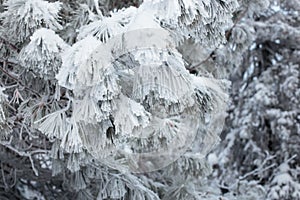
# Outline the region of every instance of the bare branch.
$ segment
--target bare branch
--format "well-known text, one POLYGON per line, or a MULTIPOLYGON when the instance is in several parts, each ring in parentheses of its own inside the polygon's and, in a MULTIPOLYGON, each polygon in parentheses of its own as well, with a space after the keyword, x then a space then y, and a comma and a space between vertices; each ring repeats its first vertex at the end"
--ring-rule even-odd
MULTIPOLYGON (((16 77, 15 77, 9 73, 9 72, 5 70, 3 66, 1 68, 0 66, 0 71, 1 71, 5 74, 10 78, 16 81, 20 86, 24 87, 24 88, 32 93, 38 97, 41 97, 41 95, 37 92, 26 86, 16 77)), ((6 65, 6 61, 5 61, 1 59, 0 58, 1 63, 2 61, 4 66, 6 65)))
POLYGON ((34 161, 32 157, 32 155, 37 154, 42 154, 40 153, 46 154, 50 152, 46 150, 35 150, 30 152, 26 152, 20 151, 17 149, 11 146, 6 143, 2 142, 0 142, 1 145, 16 153, 21 156, 26 157, 30 160, 31 166, 31 167, 33 171, 36 176, 40 176, 39 175, 38 171, 34 165, 34 161))

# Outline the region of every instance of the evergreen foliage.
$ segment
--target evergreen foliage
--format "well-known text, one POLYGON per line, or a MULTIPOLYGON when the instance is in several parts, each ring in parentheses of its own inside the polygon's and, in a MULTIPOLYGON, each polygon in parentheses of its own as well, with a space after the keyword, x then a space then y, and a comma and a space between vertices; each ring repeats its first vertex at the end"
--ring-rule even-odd
POLYGON ((300 129, 299 46, 300 42, 299 21, 300 3, 296 0, 288 2, 260 0, 131 0, 127 1, 105 0, 54 1, 36 0, 0 0, 0 199, 84 199, 173 200, 266 199, 270 200, 289 199, 300 199, 299 169, 300 129))

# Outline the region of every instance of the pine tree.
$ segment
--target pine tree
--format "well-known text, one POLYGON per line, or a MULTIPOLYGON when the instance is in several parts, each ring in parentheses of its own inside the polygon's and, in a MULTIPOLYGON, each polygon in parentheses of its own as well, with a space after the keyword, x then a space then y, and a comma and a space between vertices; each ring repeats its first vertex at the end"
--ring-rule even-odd
MULTIPOLYGON (((174 200, 233 198, 235 191, 240 199, 256 199, 260 198, 279 199, 299 198, 299 186, 296 181, 299 166, 294 156, 299 145, 291 143, 290 137, 297 141, 298 122, 292 120, 297 116, 299 67, 296 61, 286 62, 296 58, 297 51, 290 52, 298 46, 287 42, 290 37, 298 39, 296 10, 282 11, 282 24, 272 21, 273 11, 262 12, 270 6, 269 1, 201 0, 139 0, 126 1, 104 0, 73 1, 15 0, 0 1, 0 75, 0 165, 1 173, 0 199, 87 199, 174 200), (250 102, 242 103, 233 99, 237 109, 228 113, 227 124, 233 127, 225 129, 222 136, 225 142, 217 150, 218 155, 210 154, 208 160, 220 169, 213 172, 214 181, 206 178, 212 171, 206 155, 218 144, 225 118, 230 86, 228 73, 233 82, 233 98, 247 98, 250 102), (264 149, 261 137, 273 142, 285 141, 280 146, 288 152, 283 156, 272 144, 264 149), (291 98, 292 104, 286 112, 279 112, 275 109, 278 103, 284 104, 284 98, 291 98), (279 86, 269 80, 270 75, 280 82, 279 90, 284 95, 276 100, 273 87, 279 86), (282 44, 288 44, 283 51, 269 52, 278 41, 282 44), (256 123, 258 116, 265 117, 264 124, 256 123), (277 170, 272 170, 275 165, 267 166, 269 161, 276 161, 277 170), (220 185, 228 191, 224 196, 219 189, 220 185), (264 66, 265 71, 256 69, 256 65, 264 66), (254 163, 250 166, 243 166, 252 159, 254 163), (243 93, 247 87, 254 89, 247 93, 243 93), (269 158, 262 157, 265 149, 269 158), (274 134, 277 129, 283 130, 278 134, 274 134), (246 146, 242 152, 240 145, 246 146), (258 131, 253 134, 249 129, 258 131), (254 112, 260 113, 255 118, 254 112), (253 102, 260 106, 253 106, 253 102)), ((285 8, 290 8, 287 2, 285 8)))

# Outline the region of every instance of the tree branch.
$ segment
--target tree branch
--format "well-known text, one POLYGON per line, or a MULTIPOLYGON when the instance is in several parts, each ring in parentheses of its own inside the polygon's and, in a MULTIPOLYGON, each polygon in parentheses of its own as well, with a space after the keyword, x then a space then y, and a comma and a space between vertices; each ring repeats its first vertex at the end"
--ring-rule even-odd
POLYGON ((5 44, 12 48, 13 50, 18 52, 21 50, 13 44, 4 39, 5 38, 0 37, 0 41, 5 44))
MULTIPOLYGON (((233 30, 237 25, 243 18, 246 14, 248 12, 248 8, 244 10, 235 21, 233 26, 226 32, 225 36, 227 40, 228 41, 233 30)), ((203 64, 207 62, 210 58, 213 58, 215 54, 214 53, 217 49, 219 47, 215 48, 209 56, 208 56, 202 61, 196 64, 195 64, 188 69, 190 71, 196 70, 199 67, 203 64)))
POLYGON ((20 156, 26 157, 30 160, 31 166, 31 167, 33 171, 36 176, 40 176, 39 175, 38 171, 34 165, 34 161, 33 160, 32 155, 37 154, 42 154, 40 153, 46 154, 50 152, 46 150, 40 150, 42 149, 31 151, 32 152, 27 152, 19 151, 19 150, 15 148, 10 145, 9 146, 9 141, 8 143, 0 142, 1 145, 14 152, 20 156))
POLYGON ((0 71, 1 71, 5 74, 10 78, 16 81, 19 85, 23 87, 28 91, 32 93, 38 97, 41 97, 41 95, 37 92, 26 86, 16 77, 15 77, 12 75, 2 67, 4 66, 6 65, 6 61, 5 61, 1 59, 0 60, 0 61, 4 63, 3 64, 1 67, 0 65, 0 71))

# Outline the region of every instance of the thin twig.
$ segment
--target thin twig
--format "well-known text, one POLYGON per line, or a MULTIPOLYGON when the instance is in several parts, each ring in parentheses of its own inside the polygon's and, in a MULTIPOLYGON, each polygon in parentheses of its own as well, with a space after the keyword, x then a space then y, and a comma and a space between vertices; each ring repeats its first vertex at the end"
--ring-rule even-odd
POLYGON ((0 37, 0 41, 1 41, 5 44, 6 44, 14 50, 18 52, 21 50, 13 44, 4 39, 5 38, 0 37))
POLYGON ((38 170, 35 168, 33 158, 32 160, 32 156, 28 156, 29 160, 30 160, 32 169, 35 175, 38 176, 39 176, 38 170))
POLYGON ((17 171, 18 170, 14 169, 14 177, 13 175, 14 179, 13 182, 10 187, 12 188, 13 187, 16 185, 17 177, 17 171))
POLYGON ((205 58, 205 59, 198 63, 194 65, 190 68, 189 67, 190 72, 192 70, 194 70, 198 67, 205 63, 211 58, 213 58, 213 54, 214 56, 213 52, 215 52, 217 48, 213 50, 211 54, 208 54, 210 55, 205 58))
POLYGON ((224 184, 220 185, 219 186, 219 187, 224 188, 230 190, 231 190, 236 186, 238 186, 241 181, 246 179, 248 177, 254 175, 256 175, 265 171, 271 168, 277 167, 276 166, 276 164, 274 163, 270 165, 266 166, 270 160, 274 159, 276 156, 274 155, 270 156, 267 152, 267 156, 264 160, 260 165, 261 166, 249 172, 242 176, 239 176, 237 180, 233 184, 229 186, 225 186, 224 184))
MULTIPOLYGON (((24 87, 24 88, 32 93, 38 97, 41 97, 41 95, 37 92, 26 86, 17 78, 12 75, 1 66, 0 67, 0 71, 1 71, 5 74, 10 78, 16 81, 20 86, 24 87)), ((5 66, 6 61, 0 60, 1 61, 4 63, 5 66)))
POLYGON ((227 40, 228 40, 232 32, 232 31, 243 18, 244 18, 248 11, 248 6, 239 16, 235 21, 234 24, 230 29, 225 35, 227 40))
POLYGON ((0 144, 14 152, 21 156, 28 157, 30 161, 31 165, 31 167, 33 171, 36 176, 40 176, 39 175, 38 171, 34 165, 34 160, 33 162, 32 156, 33 154, 42 153, 49 153, 49 151, 45 150, 35 150, 31 152, 24 152, 20 151, 17 149, 5 143, 3 143, 1 142, 0 144))
POLYGON ((5 189, 8 189, 9 188, 5 178, 4 167, 3 168, 3 163, 1 163, 1 172, 4 185, 5 189))

